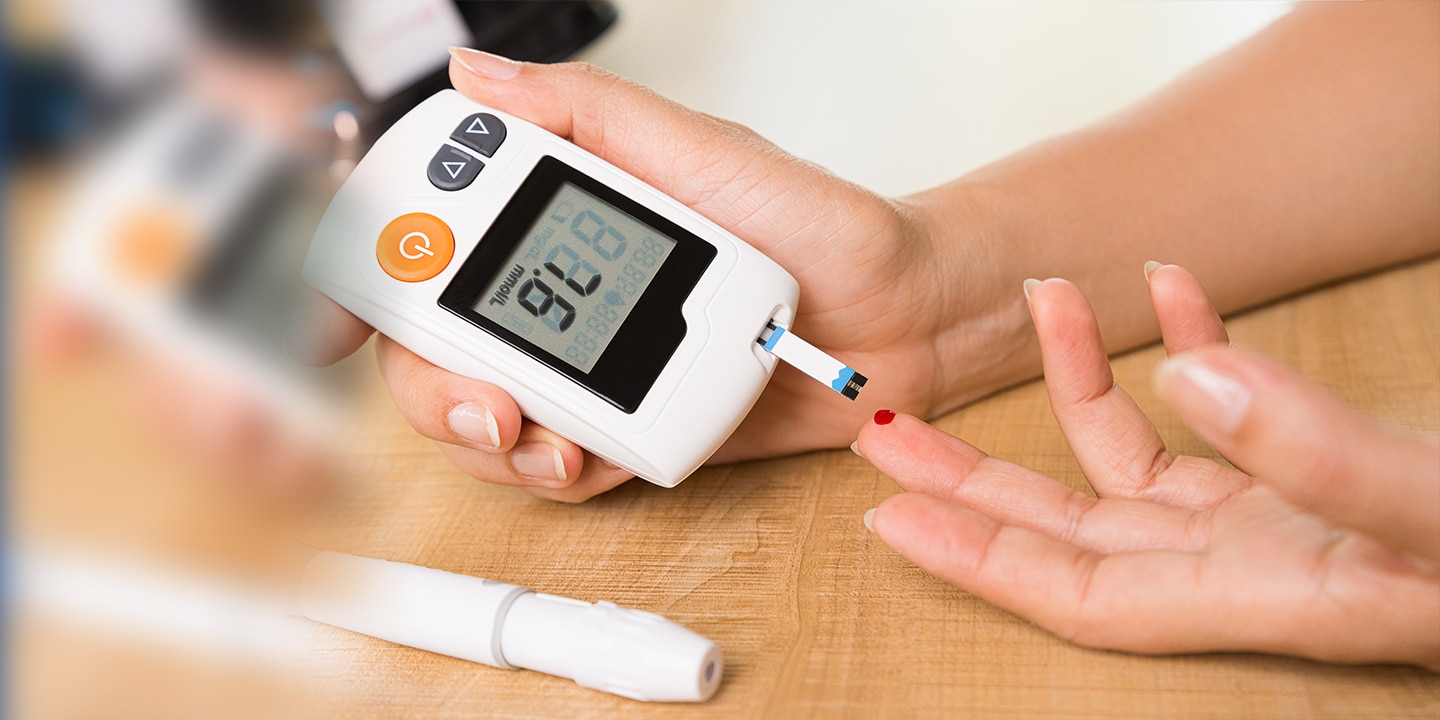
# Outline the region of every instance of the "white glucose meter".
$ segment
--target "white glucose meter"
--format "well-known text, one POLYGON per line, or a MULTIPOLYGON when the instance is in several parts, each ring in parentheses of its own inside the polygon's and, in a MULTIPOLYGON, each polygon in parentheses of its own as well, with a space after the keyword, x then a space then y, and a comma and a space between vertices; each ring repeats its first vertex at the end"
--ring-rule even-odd
POLYGON ((505 388, 526 416, 650 482, 671 488, 703 463, 735 429, 764 389, 779 355, 853 400, 866 378, 784 331, 796 312, 799 285, 784 269, 739 239, 656 189, 539 127, 446 90, 419 104, 379 139, 335 196, 317 231, 303 270, 306 281, 379 331, 440 367, 505 388))

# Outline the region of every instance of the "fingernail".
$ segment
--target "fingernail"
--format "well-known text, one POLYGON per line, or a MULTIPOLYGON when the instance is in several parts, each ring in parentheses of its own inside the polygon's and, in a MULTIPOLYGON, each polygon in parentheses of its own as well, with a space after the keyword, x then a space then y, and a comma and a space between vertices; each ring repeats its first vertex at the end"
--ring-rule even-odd
POLYGON ((887 409, 883 409, 876 412, 873 418, 874 423, 878 425, 889 425, 897 415, 892 411, 887 409))
POLYGON ((563 458, 559 450, 548 444, 535 442, 522 445, 515 448, 511 455, 512 466, 518 474, 547 483, 564 482, 566 475, 563 458))
POLYGON ((1184 413, 1190 415, 1188 419, 1201 422, 1226 434, 1232 433, 1238 428, 1248 411, 1252 396, 1248 387, 1234 378, 1215 369, 1193 355, 1181 354, 1170 358, 1157 368, 1154 382, 1157 393, 1184 413))
POLYGON ((852 452, 858 456, 863 458, 864 456, 860 451, 858 447, 858 440, 851 443, 849 447, 852 452))
POLYGON ((1149 283, 1151 275, 1154 271, 1163 265, 1157 261, 1151 260, 1144 263, 1144 272, 1147 283, 1149 283))
POLYGON ((1022 283, 1022 287, 1027 303, 1030 301, 1031 294, 1034 288, 1041 284, 1040 281, 1034 278, 1028 278, 1022 283))
POLYGON ((872 532, 874 531, 873 524, 873 517, 877 509, 873 508, 866 511, 862 516, 862 520, 866 528, 872 532))
POLYGON ((451 430, 458 436, 474 444, 497 450, 500 446, 498 426, 495 417, 485 406, 474 402, 466 402, 454 407, 447 416, 447 422, 451 430))
POLYGON ((468 70, 484 77, 496 80, 507 80, 516 76, 520 68, 520 63, 494 54, 463 47, 452 46, 447 49, 451 56, 462 66, 468 70))

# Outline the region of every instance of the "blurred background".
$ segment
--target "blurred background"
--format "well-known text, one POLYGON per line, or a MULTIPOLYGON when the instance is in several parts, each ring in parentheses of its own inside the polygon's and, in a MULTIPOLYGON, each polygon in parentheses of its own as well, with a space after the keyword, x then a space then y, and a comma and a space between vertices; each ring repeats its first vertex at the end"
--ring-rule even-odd
POLYGON ((1115 111, 1287 12, 1284 2, 996 1, 618 0, 611 2, 457 2, 453 0, 11 0, 5 7, 4 78, 7 364, 7 470, 9 711, 14 717, 246 715, 323 714, 323 703, 294 680, 334 676, 340 655, 282 617, 297 538, 323 537, 328 508, 357 493, 347 445, 350 418, 392 412, 368 351, 325 371, 299 367, 285 351, 309 237, 329 198, 372 141, 408 108, 447 84, 447 45, 465 45, 537 62, 586 59, 683 103, 749 126, 787 150, 883 194, 925 190, 1027 145, 1115 111))

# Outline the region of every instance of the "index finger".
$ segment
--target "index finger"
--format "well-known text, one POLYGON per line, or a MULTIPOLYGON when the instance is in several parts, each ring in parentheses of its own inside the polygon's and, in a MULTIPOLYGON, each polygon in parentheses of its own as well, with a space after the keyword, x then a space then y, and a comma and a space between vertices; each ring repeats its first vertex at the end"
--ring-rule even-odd
POLYGON ((1078 287, 1065 280, 1053 279, 1040 282, 1026 280, 1030 308, 1040 346, 1042 365, 1052 410, 1080 466, 1098 495, 1142 498, 1162 502, 1171 500, 1155 486, 1163 471, 1174 461, 1158 432, 1129 395, 1115 383, 1094 311, 1078 287))
POLYGON ((1228 334, 1221 319, 1195 276, 1186 269, 1176 265, 1165 265, 1150 260, 1145 266, 1146 277, 1167 354, 1172 355, 1214 344, 1229 345, 1228 334))

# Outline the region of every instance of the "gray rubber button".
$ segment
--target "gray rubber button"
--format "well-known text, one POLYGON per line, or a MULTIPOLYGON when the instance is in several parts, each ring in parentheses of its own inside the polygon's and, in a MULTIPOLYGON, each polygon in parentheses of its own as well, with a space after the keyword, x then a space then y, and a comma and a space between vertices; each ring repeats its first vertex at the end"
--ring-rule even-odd
POLYGON ((475 178, 484 166, 482 161, 456 148, 444 144, 431 160, 428 166, 427 173, 429 181, 438 188, 447 191, 456 191, 468 186, 475 178))
POLYGON ((487 157, 492 157, 506 137, 506 128, 503 122, 494 115, 486 113, 476 113, 465 118, 451 135, 451 139, 487 157))

